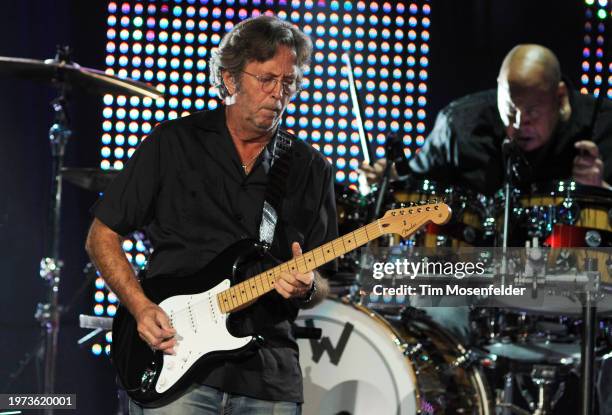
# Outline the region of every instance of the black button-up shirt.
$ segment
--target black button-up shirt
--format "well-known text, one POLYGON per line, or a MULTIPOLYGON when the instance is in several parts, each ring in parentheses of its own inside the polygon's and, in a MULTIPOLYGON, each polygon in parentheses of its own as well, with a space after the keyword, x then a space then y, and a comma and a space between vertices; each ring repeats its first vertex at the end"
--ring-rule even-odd
MULTIPOLYGON (((259 239, 259 227, 270 165, 272 144, 268 145, 255 164, 250 174, 246 175, 226 125, 224 106, 214 111, 198 113, 159 125, 135 152, 124 169, 108 188, 93 209, 94 216, 122 236, 136 229, 144 229, 154 248, 147 270, 147 279, 159 276, 189 276, 200 270, 225 248, 244 238, 259 239)), ((257 352, 245 358, 210 365, 201 374, 202 383, 233 393, 262 399, 302 402, 302 379, 299 365, 297 344, 291 333, 291 323, 299 311, 293 302, 285 300, 273 290, 238 315, 243 330, 263 335, 266 341, 257 352)), ((294 138, 291 153, 291 168, 271 250, 272 255, 284 261, 292 258, 290 242, 298 241, 305 252, 337 237, 337 230, 332 167, 323 155, 302 141, 294 138)))
MULTIPOLYGON (((504 166, 501 148, 503 140, 506 136, 504 127, 497 109, 496 90, 490 90, 469 95, 452 102, 439 113, 434 126, 423 147, 409 163, 410 169, 416 176, 468 188, 473 191, 490 195, 502 187, 504 179, 504 166)), ((612 178, 612 104, 605 98, 592 132, 591 121, 595 107, 595 101, 593 97, 570 91, 571 117, 567 122, 560 122, 549 141, 541 148, 525 154, 529 167, 522 169, 524 183, 542 182, 571 178, 573 160, 576 155, 574 143, 580 140, 591 140, 597 144, 605 167, 603 178, 609 183, 612 178)))

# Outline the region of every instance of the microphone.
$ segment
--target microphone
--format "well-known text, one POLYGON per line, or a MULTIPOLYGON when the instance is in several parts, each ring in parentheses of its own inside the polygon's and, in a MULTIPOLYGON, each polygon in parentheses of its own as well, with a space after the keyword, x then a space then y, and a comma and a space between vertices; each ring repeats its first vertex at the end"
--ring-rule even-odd
POLYGON ((531 167, 524 153, 517 144, 516 141, 506 136, 502 143, 502 151, 505 161, 504 160, 506 175, 506 180, 511 180, 512 174, 518 180, 528 178, 532 176, 532 172, 531 167))
POLYGON ((529 167, 529 164, 526 158, 524 153, 516 143, 516 141, 508 137, 505 137, 502 143, 502 153, 505 157, 517 159, 521 161, 525 166, 529 167))
POLYGON ((404 146, 403 141, 396 133, 392 133, 387 136, 386 143, 386 152, 388 163, 394 163, 398 174, 398 176, 405 176, 411 173, 409 166, 408 161, 405 156, 404 151, 404 146))

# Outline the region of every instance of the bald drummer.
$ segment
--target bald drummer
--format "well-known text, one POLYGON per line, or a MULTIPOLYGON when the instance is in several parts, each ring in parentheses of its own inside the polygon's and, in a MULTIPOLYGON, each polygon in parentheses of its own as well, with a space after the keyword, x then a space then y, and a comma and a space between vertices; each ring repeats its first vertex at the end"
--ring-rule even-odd
MULTIPOLYGON (((552 51, 540 45, 527 44, 514 47, 503 60, 497 81, 497 89, 480 92, 453 101, 438 114, 435 124, 424 145, 408 163, 408 170, 415 178, 425 178, 451 185, 457 185, 484 194, 491 194, 502 187, 504 177, 503 158, 501 149, 504 138, 509 137, 523 151, 529 167, 528 172, 520 178, 524 184, 572 178, 582 184, 609 188, 612 180, 612 104, 606 98, 599 109, 593 97, 573 91, 562 77, 558 60, 552 51), (590 124, 596 110, 596 123, 590 124)), ((362 172, 371 184, 379 179, 386 162, 383 158, 373 166, 361 165, 362 172)))

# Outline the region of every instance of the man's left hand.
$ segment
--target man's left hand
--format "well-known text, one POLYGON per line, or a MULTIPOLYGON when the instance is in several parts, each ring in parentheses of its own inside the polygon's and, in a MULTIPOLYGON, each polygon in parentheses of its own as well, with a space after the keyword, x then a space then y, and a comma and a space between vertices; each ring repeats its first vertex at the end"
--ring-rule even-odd
POLYGON ((593 186, 604 187, 603 175, 604 165, 600 157, 598 147, 594 142, 587 140, 583 140, 575 143, 575 147, 579 153, 574 159, 573 162, 572 177, 579 183, 593 186))
MULTIPOLYGON (((275 285, 276 291, 283 297, 287 299, 294 298, 304 298, 311 288, 314 280, 314 272, 302 273, 295 271, 293 272, 282 272, 279 279, 275 285)), ((293 259, 302 255, 302 250, 298 242, 294 242, 292 246, 293 259)))

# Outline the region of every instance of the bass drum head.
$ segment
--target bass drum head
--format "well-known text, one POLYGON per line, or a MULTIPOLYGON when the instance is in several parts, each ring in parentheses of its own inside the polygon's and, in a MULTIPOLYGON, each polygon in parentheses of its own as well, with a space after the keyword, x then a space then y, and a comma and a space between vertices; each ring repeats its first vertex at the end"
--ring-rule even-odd
POLYGON ((449 344, 447 337, 433 334, 439 329, 422 322, 413 329, 413 323, 393 325, 376 313, 361 306, 328 299, 312 309, 301 311, 297 321, 299 325, 323 330, 321 339, 298 339, 304 386, 304 404, 302 410, 304 415, 360 415, 383 414, 412 415, 423 413, 450 414, 460 413, 479 414, 489 414, 487 394, 483 378, 474 379, 473 369, 466 370, 452 366, 448 360, 459 356, 454 344, 449 344), (426 334, 435 338, 419 338, 426 334), (449 396, 457 402, 448 402, 449 396))

